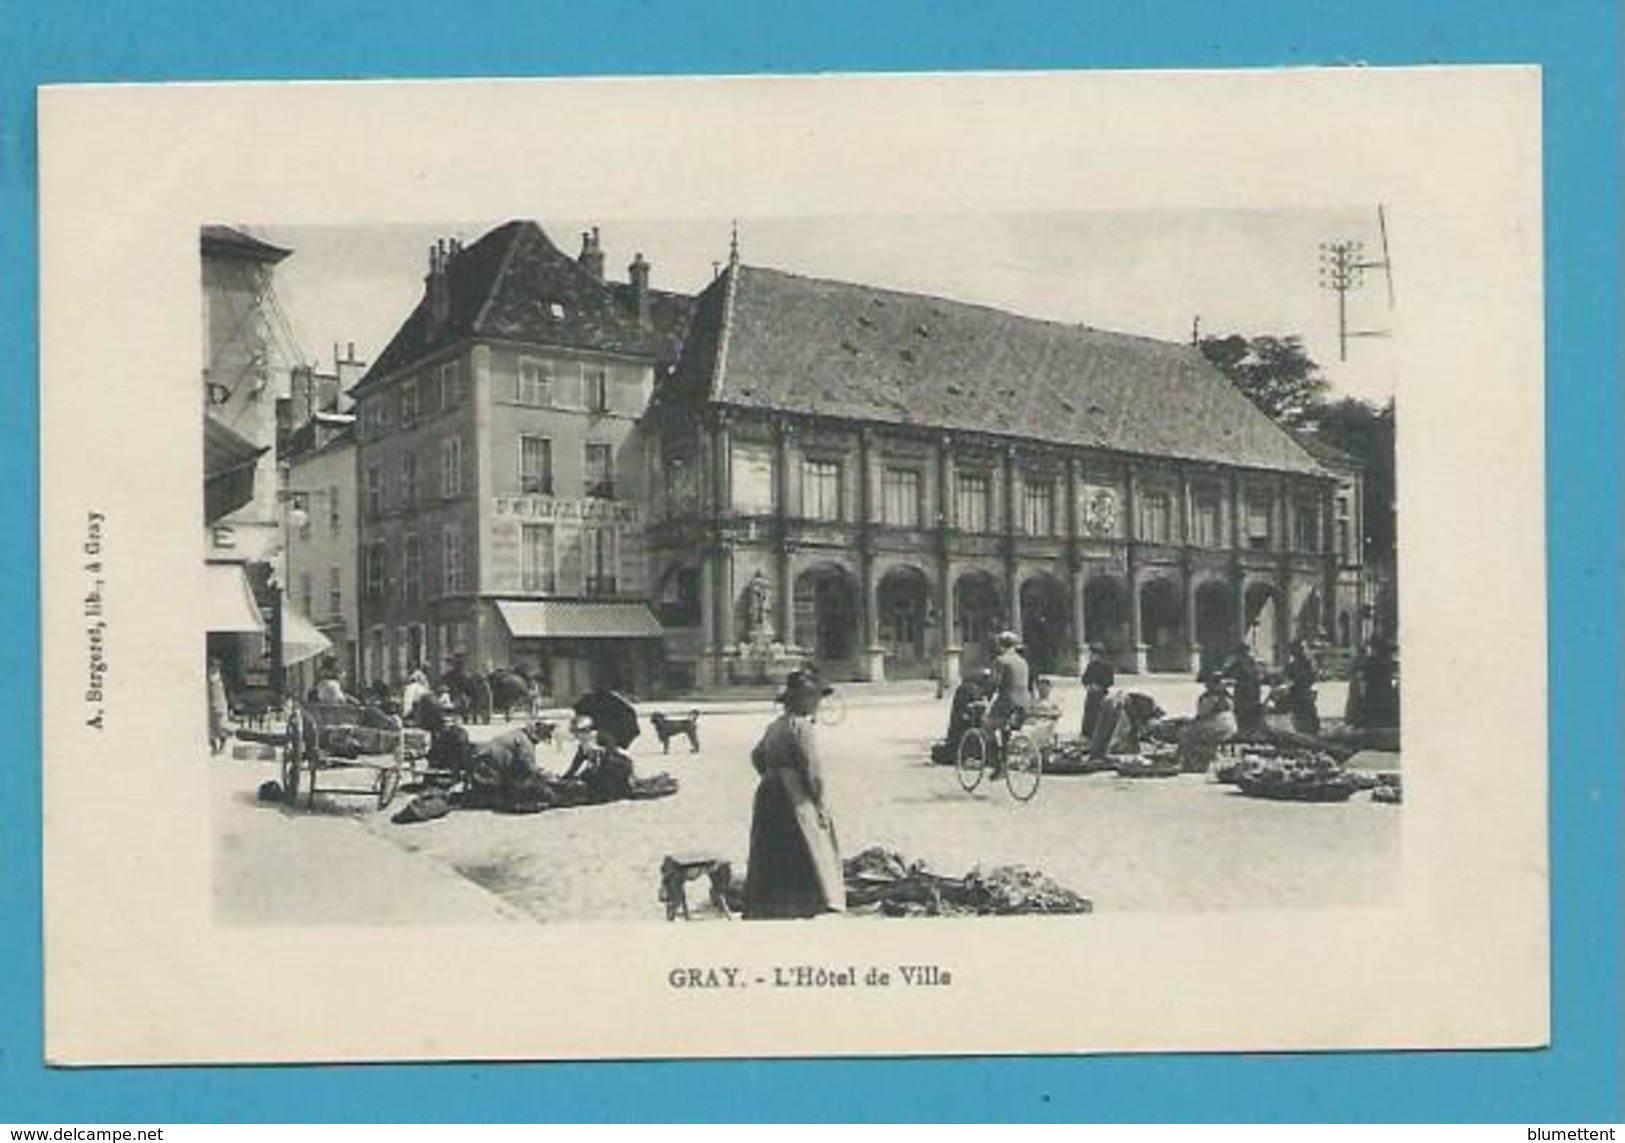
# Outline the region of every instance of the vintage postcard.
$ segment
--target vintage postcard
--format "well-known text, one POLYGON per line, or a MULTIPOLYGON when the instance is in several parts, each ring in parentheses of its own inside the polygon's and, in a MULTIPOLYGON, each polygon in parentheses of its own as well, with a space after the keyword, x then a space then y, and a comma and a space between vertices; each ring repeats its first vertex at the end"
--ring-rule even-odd
POLYGON ((1548 1036, 1539 71, 1519 67, 54 88, 40 94, 47 1052, 55 1064, 1304 1050, 1541 1046, 1548 1036))

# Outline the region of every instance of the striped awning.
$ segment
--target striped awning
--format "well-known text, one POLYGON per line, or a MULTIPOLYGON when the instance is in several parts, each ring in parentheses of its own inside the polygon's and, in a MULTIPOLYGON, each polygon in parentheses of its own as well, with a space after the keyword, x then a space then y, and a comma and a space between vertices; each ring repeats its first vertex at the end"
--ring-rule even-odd
POLYGON ((527 600, 523 601, 497 601, 497 608, 513 637, 539 639, 645 639, 662 637, 663 629, 646 604, 638 602, 608 602, 552 600, 527 600))

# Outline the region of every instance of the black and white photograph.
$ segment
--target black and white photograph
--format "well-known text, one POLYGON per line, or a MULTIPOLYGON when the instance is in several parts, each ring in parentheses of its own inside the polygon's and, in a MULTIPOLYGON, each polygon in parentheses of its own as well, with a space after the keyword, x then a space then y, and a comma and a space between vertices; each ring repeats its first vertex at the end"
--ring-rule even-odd
POLYGON ((1511 68, 1412 71, 203 86, 47 93, 42 102, 47 622, 82 633, 47 658, 47 908, 51 1055, 69 1063, 831 1055, 1526 1046, 1545 1042, 1544 691, 1508 681, 1542 655, 1538 79, 1511 68), (125 212, 97 211, 80 174, 104 162, 142 189, 125 212), (118 345, 133 348, 116 401, 81 400, 118 345), (149 164, 140 142, 163 123, 195 127, 185 148, 149 164), (1357 123, 1362 142, 1314 163, 1304 149, 1357 123), (91 830, 54 806, 118 807, 91 830), (132 857, 112 878, 86 872, 122 845, 132 857), (1495 497, 1462 484, 1494 465, 1495 497), (121 972, 148 987, 107 999, 121 972), (228 125, 267 124, 248 148, 228 125))
POLYGON ((1367 904, 1391 897, 1398 878, 1400 771, 1391 312, 1394 273, 1381 203, 1358 212, 1180 212, 552 225, 527 217, 488 226, 369 230, 212 224, 201 229, 210 589, 222 616, 207 640, 221 916, 243 923, 410 918, 516 917, 540 921, 675 918, 917 917, 1367 904), (289 817, 340 817, 419 857, 432 894, 390 854, 375 877, 292 879, 286 850, 352 852, 354 829, 289 817))

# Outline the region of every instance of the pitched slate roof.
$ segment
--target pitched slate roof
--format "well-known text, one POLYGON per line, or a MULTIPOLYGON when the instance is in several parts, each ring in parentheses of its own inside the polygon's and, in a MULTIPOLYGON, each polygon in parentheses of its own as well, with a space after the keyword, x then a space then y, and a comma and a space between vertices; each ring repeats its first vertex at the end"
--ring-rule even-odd
POLYGON ((1193 347, 1024 317, 976 305, 745 266, 733 266, 697 297, 681 362, 666 391, 676 397, 736 406, 989 433, 1134 453, 1294 472, 1324 474, 1312 456, 1259 410, 1193 347))
POLYGON ((649 326, 638 323, 633 292, 628 284, 602 282, 554 245, 534 221, 516 219, 494 229, 448 258, 449 313, 441 323, 433 322, 427 299, 421 300, 352 392, 357 392, 467 337, 486 337, 562 347, 610 352, 664 361, 675 360, 692 301, 685 296, 651 289, 649 326))
POLYGON ((240 229, 223 225, 211 224, 202 226, 200 233, 200 247, 203 253, 241 257, 274 264, 289 256, 293 251, 266 242, 240 229))
POLYGON ((1306 430, 1294 430, 1292 434, 1301 446, 1319 461, 1348 467, 1363 468, 1365 463, 1352 454, 1325 441, 1317 433, 1306 430))

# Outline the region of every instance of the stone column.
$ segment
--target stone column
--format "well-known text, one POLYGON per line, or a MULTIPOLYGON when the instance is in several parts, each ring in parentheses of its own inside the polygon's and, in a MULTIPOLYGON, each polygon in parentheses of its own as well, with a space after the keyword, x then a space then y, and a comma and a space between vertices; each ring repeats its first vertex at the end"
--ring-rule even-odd
POLYGON ((1075 456, 1068 456, 1066 463, 1066 472, 1062 487, 1066 500, 1064 526, 1067 543, 1068 595, 1071 613, 1072 647, 1074 659, 1074 673, 1080 673, 1087 660, 1083 590, 1084 582, 1079 515, 1079 494, 1078 461, 1075 456))
MULTIPOLYGON (((1247 613, 1245 594, 1246 578, 1240 562, 1240 553, 1246 549, 1246 492, 1241 474, 1233 471, 1230 476, 1230 518, 1229 538, 1232 551, 1232 584, 1235 615, 1234 634, 1237 642, 1245 642, 1248 634, 1247 613)), ((1235 648, 1226 646, 1220 653, 1221 660, 1227 658, 1235 648)))
POLYGON ((1005 588, 1007 599, 1007 620, 1011 631, 1020 636, 1022 632, 1022 621, 1017 556, 1019 508, 1016 481, 1016 447, 1011 445, 1004 448, 1002 469, 1003 499, 1004 504, 1003 523, 1005 588))
POLYGON ((1133 669, 1135 673, 1146 673, 1148 669, 1148 647, 1143 640, 1142 603, 1142 596, 1137 567, 1131 553, 1127 582, 1129 595, 1130 644, 1133 650, 1133 669))
POLYGON ((873 682, 883 682, 885 677, 884 658, 885 650, 879 639, 877 586, 874 575, 873 531, 876 515, 875 449, 872 429, 862 428, 858 435, 859 474, 857 516, 859 540, 860 632, 860 652, 863 678, 873 682))
POLYGON ((939 438, 937 445, 938 471, 936 508, 934 519, 937 526, 938 546, 937 558, 939 577, 938 592, 940 656, 940 672, 944 687, 951 688, 960 681, 962 648, 960 644, 953 591, 951 555, 955 474, 952 437, 945 434, 939 438))
POLYGON ((719 671, 719 653, 715 577, 715 546, 708 543, 702 551, 699 570, 700 576, 701 629, 703 637, 700 661, 697 665, 697 682, 701 685, 713 685, 722 680, 719 671))
POLYGON ((716 512, 719 517, 731 517, 734 513, 731 495, 731 428, 726 413, 718 412, 714 436, 713 471, 713 498, 716 512))
POLYGON ((1187 670, 1196 670, 1201 666, 1202 649, 1198 641, 1196 618, 1196 576, 1192 565, 1188 560, 1184 569, 1184 585, 1183 597, 1185 613, 1184 627, 1187 651, 1187 670))
POLYGON ((1341 556, 1336 550, 1335 498, 1336 484, 1331 480, 1323 485, 1321 495, 1321 558, 1323 570, 1323 590, 1321 612, 1319 619, 1319 633, 1329 642, 1336 640, 1337 590, 1340 577, 1341 556))
POLYGON ((1245 508, 1243 482, 1239 473, 1231 472, 1230 482, 1229 547, 1236 551, 1245 548, 1245 508))
POLYGON ((721 651, 730 651, 738 640, 735 631, 735 618, 736 602, 733 565, 734 561, 733 545, 725 540, 719 544, 716 559, 716 571, 714 577, 717 589, 718 644, 721 651))
POLYGON ((962 647, 957 623, 956 602, 951 561, 944 557, 939 594, 941 611, 942 645, 942 676, 945 687, 955 686, 961 678, 962 668, 962 647))
POLYGON ((775 548, 776 552, 777 607, 776 638, 784 647, 794 647, 796 637, 794 629, 794 590, 791 578, 791 553, 793 541, 789 534, 790 520, 788 509, 790 462, 790 442, 794 435, 794 425, 781 419, 775 427, 776 463, 774 497, 776 524, 775 548))
POLYGON ((1130 464, 1125 469, 1125 487, 1124 530, 1127 543, 1127 581, 1129 596, 1130 643, 1135 673, 1146 673, 1148 669, 1148 648, 1143 639, 1143 625, 1141 611, 1141 595, 1138 575, 1139 491, 1137 474, 1130 464))
POLYGON ((1280 482, 1279 493, 1281 502, 1282 542, 1279 546, 1281 550, 1289 552, 1296 551, 1296 506, 1295 502, 1296 486, 1287 478, 1283 477, 1280 482))
POLYGON ((1180 473, 1180 543, 1188 548, 1196 542, 1194 531, 1196 516, 1191 509, 1191 476, 1181 468, 1180 473))

